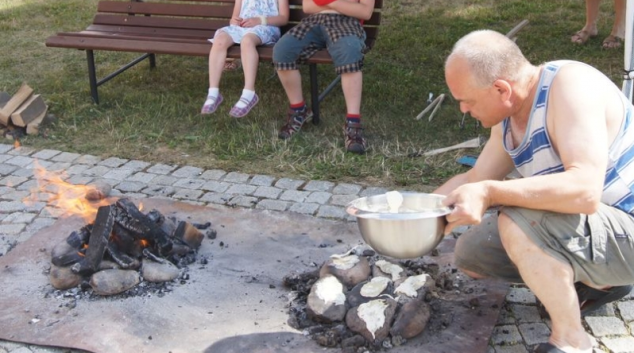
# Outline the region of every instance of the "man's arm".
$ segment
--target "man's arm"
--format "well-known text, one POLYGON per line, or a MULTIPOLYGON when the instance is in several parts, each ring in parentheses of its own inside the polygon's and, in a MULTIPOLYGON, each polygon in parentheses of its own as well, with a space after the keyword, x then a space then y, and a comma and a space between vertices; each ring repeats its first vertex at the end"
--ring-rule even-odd
POLYGON ((371 17, 374 10, 374 0, 361 0, 357 1, 353 0, 336 0, 328 5, 329 8, 336 11, 341 14, 363 20, 369 20, 371 17))

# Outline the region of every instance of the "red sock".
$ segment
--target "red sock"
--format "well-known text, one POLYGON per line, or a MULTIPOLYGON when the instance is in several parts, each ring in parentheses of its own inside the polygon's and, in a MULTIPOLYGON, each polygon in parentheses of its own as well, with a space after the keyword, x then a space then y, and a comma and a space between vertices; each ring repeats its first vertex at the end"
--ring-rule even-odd
POLYGON ((359 123, 361 122, 361 118, 360 114, 352 114, 348 113, 346 117, 346 121, 354 123, 359 123))
POLYGON ((304 110, 306 106, 305 101, 302 101, 302 102, 294 104, 290 104, 290 108, 295 111, 299 111, 304 110))

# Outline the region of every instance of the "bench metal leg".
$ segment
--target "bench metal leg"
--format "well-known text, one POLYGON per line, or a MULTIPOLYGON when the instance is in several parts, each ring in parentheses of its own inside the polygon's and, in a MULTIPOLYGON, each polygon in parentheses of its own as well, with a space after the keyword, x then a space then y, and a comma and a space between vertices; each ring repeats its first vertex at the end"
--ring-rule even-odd
POLYGON ((92 99, 95 104, 99 104, 98 91, 97 86, 98 88, 98 83, 97 83, 95 66, 94 59, 93 50, 86 50, 87 57, 88 71, 90 87, 92 99))
POLYGON ((152 69, 156 67, 156 58, 155 54, 151 53, 150 55, 149 53, 149 58, 150 68, 152 69))
POLYGON ((320 101, 319 96, 317 74, 317 68, 316 64, 309 64, 310 81, 311 89, 311 101, 313 118, 312 119, 314 125, 319 124, 319 117, 320 119, 319 110, 319 103, 320 101))
POLYGON ((339 74, 326 88, 319 96, 319 102, 320 102, 324 99, 326 95, 330 93, 334 87, 338 85, 338 84, 341 80, 341 76, 339 74))

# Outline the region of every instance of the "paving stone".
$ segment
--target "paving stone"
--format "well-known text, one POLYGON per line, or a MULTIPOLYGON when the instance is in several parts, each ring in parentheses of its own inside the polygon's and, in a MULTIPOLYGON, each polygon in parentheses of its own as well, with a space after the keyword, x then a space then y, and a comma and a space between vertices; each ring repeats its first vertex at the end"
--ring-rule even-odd
POLYGON ((201 186, 201 189, 211 191, 218 193, 222 193, 229 189, 229 187, 233 185, 234 184, 212 180, 207 182, 201 186))
POLYGON ((136 160, 132 160, 128 162, 121 166, 122 169, 130 169, 134 171, 134 172, 138 172, 143 170, 152 164, 142 161, 136 160))
POLYGON ((289 209, 289 211, 308 215, 314 215, 320 205, 319 204, 311 203, 293 203, 289 209))
POLYGON ((97 165, 85 171, 84 172, 85 175, 101 177, 107 173, 111 170, 111 167, 101 165, 97 165))
POLYGON ((522 337, 516 325, 503 325, 494 327, 492 337, 492 342, 496 345, 502 345, 500 344, 509 345, 513 345, 517 343, 523 342, 522 337))
POLYGON ((234 197, 226 203, 228 204, 226 205, 233 206, 238 206, 248 208, 252 208, 258 201, 258 199, 254 197, 246 196, 243 195, 239 195, 234 197))
POLYGON ((63 152, 51 158, 52 161, 59 162, 69 162, 69 163, 74 161, 81 156, 80 155, 80 154, 75 153, 63 152))
POLYGON ((615 317, 585 317, 586 322, 590 328, 594 336, 599 337, 609 335, 624 335, 628 333, 625 325, 622 321, 615 317))
POLYGON ((288 178, 281 178, 276 182, 274 186, 282 189, 291 190, 296 190, 304 184, 305 182, 304 180, 300 180, 288 178))
POLYGON ((511 287, 505 299, 511 303, 532 304, 536 304, 536 298, 534 294, 527 288, 521 288, 511 287))
POLYGON ((172 176, 166 175, 160 175, 156 177, 155 177, 152 182, 154 184, 163 185, 167 185, 171 186, 172 185, 180 179, 177 178, 172 176))
POLYGON ((33 169, 19 168, 11 174, 12 176, 29 178, 33 178, 35 175, 34 171, 33 169))
POLYGON ((514 344, 516 345, 504 346, 495 346, 494 349, 495 353, 528 353, 528 351, 526 347, 522 344, 514 344))
POLYGON ((25 347, 21 347, 10 351, 10 353, 33 353, 29 348, 25 347))
POLYGON ((388 189, 380 187, 368 187, 360 192, 359 196, 361 197, 365 197, 379 195, 384 194, 389 191, 388 190, 388 189))
POLYGON ((0 153, 6 153, 10 151, 14 148, 12 145, 6 144, 0 144, 0 153))
POLYGON ((18 190, 20 191, 15 190, 17 191, 12 191, 7 193, 2 196, 2 198, 11 201, 21 201, 23 200, 31 194, 30 191, 26 190, 18 190))
POLYGON ((170 186, 160 185, 151 185, 141 191, 144 193, 153 196, 169 196, 173 195, 176 191, 174 187, 170 186))
POLYGON ((31 202, 27 204, 24 204, 25 208, 24 211, 27 212, 39 212, 46 207, 46 203, 45 202, 41 202, 37 201, 39 202, 31 202))
POLYGON ((136 192, 140 191, 146 187, 148 185, 143 183, 130 181, 124 181, 118 184, 117 185, 117 189, 118 189, 123 192, 136 192))
POLYGON ((305 202, 310 203, 325 204, 329 201, 332 196, 332 194, 328 192, 321 192, 317 191, 319 192, 313 192, 306 198, 305 202))
POLYGON ((213 169, 215 170, 208 170, 204 172, 203 173, 200 177, 201 179, 208 180, 220 180, 223 176, 227 174, 225 171, 217 169, 213 169))
POLYGON ((320 191, 325 192, 329 191, 333 188, 335 184, 331 182, 325 181, 318 181, 312 180, 310 181, 304 185, 303 190, 310 191, 320 191))
POLYGON ((311 193, 307 191, 293 190, 286 190, 282 192, 282 193, 279 197, 280 200, 291 201, 299 203, 302 203, 310 194, 311 193))
POLYGON ((530 323, 541 322, 542 320, 538 310, 537 306, 533 305, 511 305, 512 310, 513 314, 517 321, 517 323, 530 323))
POLYGON ((38 214, 30 213, 19 212, 10 213, 7 217, 2 220, 2 223, 23 223, 27 224, 31 222, 37 215, 38 214))
POLYGON ((229 172, 223 179, 223 181, 227 182, 238 183, 245 183, 249 180, 250 176, 250 175, 243 173, 233 172, 229 172))
POLYGON ((79 175, 74 175, 69 178, 65 181, 73 185, 87 185, 91 183, 95 180, 95 178, 91 176, 79 175))
POLYGON ((550 334, 550 329, 545 324, 541 323, 533 323, 519 324, 518 327, 521 334, 523 338, 525 343, 529 345, 533 345, 538 343, 547 342, 550 334))
POLYGON ((170 173, 178 167, 174 165, 168 165, 162 164, 158 163, 160 164, 156 164, 151 167, 147 169, 147 172, 157 174, 166 175, 170 173))
POLYGON ((515 324, 515 317, 512 310, 507 310, 503 307, 500 311, 496 325, 502 325, 515 324))
POLYGON ((116 168, 128 162, 128 160, 115 157, 111 157, 104 160, 98 163, 99 166, 104 166, 112 168, 116 168))
POLYGON ((24 203, 15 201, 0 201, 0 213, 6 213, 21 212, 26 211, 27 206, 24 203))
POLYGON ((352 184, 346 183, 339 183, 332 189, 332 193, 336 195, 353 195, 357 196, 361 190, 363 188, 359 185, 352 184))
POLYGON ((18 169, 18 166, 6 164, 4 163, 2 164, 0 164, 0 176, 8 175, 18 169))
POLYGON ((215 192, 207 192, 199 199, 200 201, 209 203, 218 204, 224 204, 226 203, 233 198, 233 195, 215 192))
POLYGON ((178 187, 190 189, 199 189, 205 182, 206 181, 200 179, 182 178, 184 179, 180 179, 173 184, 173 186, 178 187))
POLYGON ((74 163, 90 165, 95 165, 103 160, 99 157, 91 155, 82 155, 74 161, 74 163))
POLYGON ((69 174, 72 175, 77 174, 81 174, 83 173, 90 168, 91 168, 91 166, 82 164, 76 164, 71 166, 65 171, 69 174))
POLYGON ((46 160, 51 158, 61 153, 61 151, 48 149, 44 149, 37 152, 32 155, 33 158, 42 159, 46 160))
POLYGON ((5 154, 0 154, 0 163, 4 163, 7 160, 13 158, 13 156, 5 154))
POLYGON ((30 157, 20 156, 16 156, 4 162, 6 164, 12 165, 20 167, 25 167, 30 164, 33 163, 34 159, 30 157))
POLYGON ((332 198, 331 198, 329 203, 332 205, 345 206, 349 204, 352 201, 358 198, 358 196, 356 195, 332 195, 332 198))
POLYGON ((147 195, 139 192, 122 192, 122 195, 120 196, 132 199, 139 199, 141 200, 147 198, 147 195))
POLYGON ((343 219, 345 218, 347 214, 344 209, 344 208, 336 206, 323 205, 321 206, 320 206, 317 213, 317 217, 337 219, 343 219))
POLYGON ((13 235, 19 234, 20 233, 26 228, 26 224, 24 223, 16 223, 6 224, 2 223, 4 224, 0 224, 0 234, 13 235))
POLYGON ((612 353, 629 353, 633 351, 634 343, 634 338, 631 336, 625 336, 621 337, 605 337, 600 340, 612 353))
POLYGON ((52 165, 55 163, 50 161, 33 159, 33 162, 26 166, 25 168, 28 169, 32 170, 37 169, 47 169, 52 165))
POLYGON ((15 148, 7 152, 8 154, 13 155, 27 156, 32 154, 37 151, 34 148, 26 146, 21 146, 17 148, 15 148))
POLYGON ((271 186, 275 182, 275 178, 271 176, 263 175, 254 175, 251 179, 250 184, 260 186, 271 186))
POLYGON ((592 316, 615 316, 616 314, 613 304, 615 303, 609 303, 607 304, 602 306, 586 315, 587 317, 592 316))
POLYGON ((150 173, 142 172, 137 172, 129 177, 126 181, 132 181, 139 182, 147 184, 158 175, 150 173))
POLYGON ((270 199, 277 199, 280 194, 281 194, 282 190, 278 188, 270 186, 260 186, 254 191, 253 196, 258 197, 270 199))
POLYGON ((35 232, 46 227, 48 227, 52 225, 56 222, 56 219, 52 218, 50 218, 38 217, 27 226, 27 228, 31 231, 35 232))
POLYGON ((249 195, 253 193, 257 188, 256 186, 251 185, 237 184, 233 184, 225 193, 232 194, 249 195))
POLYGON ((619 310, 621 317, 627 322, 629 322, 634 321, 634 302, 630 301, 620 301, 622 302, 617 302, 616 304, 619 310))
POLYGON ((48 172, 64 172, 69 168, 73 165, 72 164, 68 162, 54 162, 46 168, 48 172))
POLYGON ((276 211, 284 211, 289 207, 290 203, 286 201, 274 200, 264 199, 266 200, 261 200, 256 206, 257 209, 262 209, 276 211))
POLYGON ((176 192, 173 195, 174 198, 180 199, 197 200, 203 193, 203 191, 199 190, 184 189, 180 188, 176 188, 176 192))
POLYGON ((10 175, 0 179, 0 185, 15 187, 27 181, 29 179, 26 177, 22 177, 10 175))
POLYGON ((188 166, 184 166, 176 170, 172 173, 173 176, 179 178, 197 178, 202 174, 204 170, 200 168, 188 166))
POLYGON ((102 176, 105 178, 107 178, 121 181, 125 180, 131 175, 135 172, 134 171, 129 169, 125 169, 117 168, 118 169, 113 169, 102 176))

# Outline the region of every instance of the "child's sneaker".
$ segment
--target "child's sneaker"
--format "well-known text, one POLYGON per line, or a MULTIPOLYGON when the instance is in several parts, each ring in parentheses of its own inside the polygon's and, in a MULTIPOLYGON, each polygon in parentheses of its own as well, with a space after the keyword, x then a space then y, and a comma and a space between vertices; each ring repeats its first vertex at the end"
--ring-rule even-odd
POLYGON ((354 153, 361 154, 365 153, 367 147, 367 143, 363 136, 363 128, 360 123, 355 123, 347 121, 344 127, 345 145, 347 151, 354 153))
POLYGON ((278 135, 279 139, 288 139, 294 134, 299 131, 304 123, 312 117, 312 113, 308 108, 304 108, 304 109, 300 111, 296 111, 292 109, 289 109, 287 120, 287 122, 281 129, 278 135))
POLYGON ((223 100, 222 94, 218 94, 214 102, 209 99, 206 100, 201 110, 201 114, 211 114, 215 112, 223 100))
POLYGON ((245 105, 246 106, 241 108, 237 106, 237 104, 232 107, 229 114, 233 117, 238 118, 246 116, 254 106, 258 103, 259 99, 256 93, 253 97, 250 101, 246 101, 246 99, 241 97, 239 101, 245 104, 245 105))

